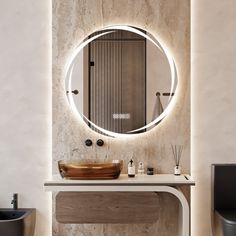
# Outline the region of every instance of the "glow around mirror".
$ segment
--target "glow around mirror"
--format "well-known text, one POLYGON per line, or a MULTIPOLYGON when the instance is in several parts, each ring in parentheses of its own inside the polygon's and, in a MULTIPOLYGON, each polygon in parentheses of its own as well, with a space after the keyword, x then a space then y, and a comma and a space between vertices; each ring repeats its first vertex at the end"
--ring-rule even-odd
POLYGON ((116 26, 112 26, 101 29, 104 30, 111 30, 106 32, 96 35, 86 40, 77 47, 73 52, 66 67, 66 78, 68 82, 68 99, 71 107, 73 111, 79 119, 84 119, 94 127, 101 132, 106 135, 113 137, 126 137, 131 135, 131 134, 151 128, 158 124, 171 110, 173 106, 174 99, 171 95, 174 91, 177 86, 177 74, 175 64, 173 59, 167 48, 163 47, 157 40, 150 37, 148 35, 137 29, 129 26, 118 25, 116 26), (163 112, 155 119, 146 125, 140 128, 133 130, 126 134, 113 132, 102 128, 91 122, 88 118, 78 111, 77 107, 76 107, 72 92, 72 79, 72 75, 74 67, 74 63, 77 56, 82 49, 87 45, 94 40, 104 35, 109 34, 117 30, 124 30, 135 33, 145 38, 151 42, 157 47, 165 54, 169 64, 171 72, 171 87, 169 99, 169 103, 163 112))

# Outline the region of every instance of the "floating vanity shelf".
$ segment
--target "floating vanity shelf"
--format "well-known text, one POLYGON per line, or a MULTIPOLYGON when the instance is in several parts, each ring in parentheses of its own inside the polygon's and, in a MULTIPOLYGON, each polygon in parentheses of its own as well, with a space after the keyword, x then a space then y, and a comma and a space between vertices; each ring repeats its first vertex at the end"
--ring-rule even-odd
MULTIPOLYGON (((122 173, 118 179, 104 180, 72 180, 62 179, 60 175, 54 175, 52 180, 46 181, 44 184, 46 191, 124 191, 128 191, 130 187, 139 187, 156 186, 170 186, 174 187, 182 185, 195 185, 195 181, 193 181, 189 175, 183 175, 177 176, 170 174, 145 175, 137 176, 133 177, 135 178, 130 178, 122 173)), ((143 190, 138 190, 141 191, 143 190)))
MULTIPOLYGON (((177 176, 170 174, 160 174, 156 175, 147 175, 135 176, 134 178, 130 178, 126 175, 120 175, 119 179, 103 180, 69 180, 63 179, 58 175, 53 176, 53 179, 45 182, 44 185, 46 191, 52 191, 59 192, 56 197, 57 205, 65 205, 65 207, 58 208, 57 221, 64 223, 71 223, 74 219, 74 223, 82 221, 79 217, 73 209, 70 202, 74 202, 75 203, 86 198, 82 195, 86 192, 95 192, 95 197, 99 198, 99 194, 107 192, 108 195, 111 192, 116 192, 120 194, 124 194, 127 192, 143 193, 144 194, 148 192, 152 194, 156 192, 166 192, 172 194, 180 201, 182 208, 182 221, 180 225, 180 230, 179 235, 185 236, 189 236, 189 205, 187 200, 182 192, 180 187, 185 186, 191 186, 195 185, 195 181, 188 175, 183 175, 177 176), (69 218, 64 216, 70 214, 69 218)), ((142 200, 146 197, 137 197, 137 204, 142 204, 142 200)), ((155 203, 154 195, 149 196, 153 196, 152 201, 152 207, 155 203)), ((154 207, 152 211, 158 211, 158 208, 154 207)), ((155 214, 150 217, 155 219, 155 214)), ((124 215, 129 213, 124 211, 124 215)), ((88 219, 88 223, 93 222, 88 219)), ((110 223, 112 223, 111 219, 110 223)))

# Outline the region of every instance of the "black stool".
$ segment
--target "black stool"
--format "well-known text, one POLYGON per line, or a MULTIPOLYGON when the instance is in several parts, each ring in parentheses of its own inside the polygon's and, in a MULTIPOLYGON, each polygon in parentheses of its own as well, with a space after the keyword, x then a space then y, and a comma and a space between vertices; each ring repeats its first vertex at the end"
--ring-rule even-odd
POLYGON ((213 228, 212 226, 214 236, 236 236, 236 164, 213 164, 212 167, 212 218, 213 228))

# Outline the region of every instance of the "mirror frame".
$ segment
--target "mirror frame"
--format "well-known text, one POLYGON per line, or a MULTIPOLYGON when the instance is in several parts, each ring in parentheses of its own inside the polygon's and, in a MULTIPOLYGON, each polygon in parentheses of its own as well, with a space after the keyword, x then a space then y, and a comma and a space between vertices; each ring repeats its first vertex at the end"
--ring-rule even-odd
MULTIPOLYGON (((126 25, 117 25, 113 26, 109 26, 101 29, 101 31, 105 30, 109 30, 109 31, 99 34, 87 39, 80 44, 78 46, 73 52, 68 61, 66 68, 66 76, 65 78, 68 83, 68 97, 69 103, 73 111, 80 120, 85 120, 103 134, 112 137, 125 137, 136 134, 135 132, 141 131, 147 129, 153 128, 155 126, 169 114, 172 108, 174 103, 174 99, 173 98, 177 96, 171 96, 172 93, 177 90, 178 82, 177 72, 174 60, 169 51, 156 39, 154 37, 152 38, 136 28, 126 25), (167 59, 170 67, 171 75, 171 87, 169 99, 169 103, 162 113, 155 119, 151 122, 140 128, 133 130, 128 133, 118 133, 107 130, 100 127, 90 121, 87 117, 80 113, 76 107, 73 96, 72 89, 72 75, 75 61, 77 56, 82 49, 91 42, 95 39, 115 31, 116 30, 123 30, 132 32, 144 37, 149 40, 157 47, 163 52, 167 59)), ((146 131, 147 132, 150 130, 146 131)))

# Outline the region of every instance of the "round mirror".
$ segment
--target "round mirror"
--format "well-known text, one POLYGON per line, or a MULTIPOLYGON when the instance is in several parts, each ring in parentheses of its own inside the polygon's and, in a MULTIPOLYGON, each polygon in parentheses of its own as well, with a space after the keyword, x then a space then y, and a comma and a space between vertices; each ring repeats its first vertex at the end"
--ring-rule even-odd
POLYGON ((140 29, 127 26, 115 26, 103 29, 92 34, 88 37, 75 49, 66 69, 66 91, 69 102, 72 108, 86 123, 90 128, 100 133, 115 137, 122 135, 128 135, 147 131, 155 126, 169 113, 177 85, 177 79, 176 70, 173 58, 165 47, 149 33, 140 29))

